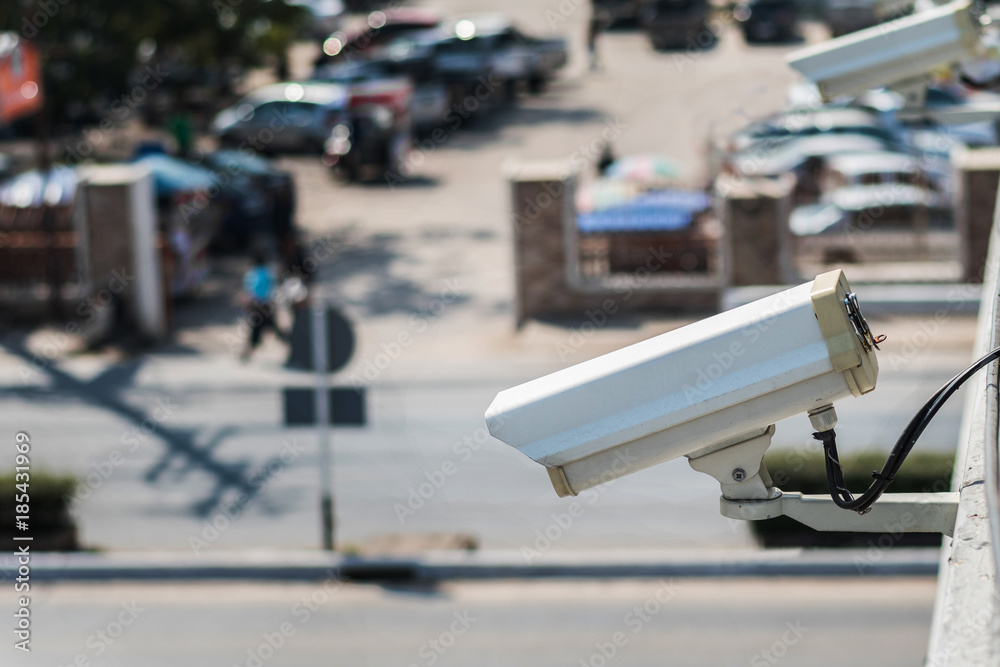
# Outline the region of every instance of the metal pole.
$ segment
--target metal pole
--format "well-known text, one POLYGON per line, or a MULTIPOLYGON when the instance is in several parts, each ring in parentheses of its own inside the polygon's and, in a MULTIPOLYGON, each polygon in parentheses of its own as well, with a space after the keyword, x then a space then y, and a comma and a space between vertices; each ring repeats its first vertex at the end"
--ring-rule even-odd
POLYGON ((316 372, 315 409, 319 458, 323 549, 330 551, 334 551, 334 524, 331 473, 331 435, 328 396, 327 353, 327 330, 325 314, 325 304, 321 299, 317 299, 312 308, 312 331, 314 368, 316 372))
MULTIPOLYGON (((43 233, 45 248, 45 268, 46 282, 49 288, 49 303, 50 315, 56 318, 61 318, 63 314, 61 295, 62 280, 60 274, 59 259, 56 254, 56 239, 55 222, 46 195, 51 179, 52 162, 50 151, 50 135, 49 106, 44 89, 44 81, 40 79, 38 94, 42 96, 41 106, 35 114, 36 153, 38 168, 41 178, 40 228, 43 233)), ((40 72, 45 68, 41 41, 36 46, 40 72)))

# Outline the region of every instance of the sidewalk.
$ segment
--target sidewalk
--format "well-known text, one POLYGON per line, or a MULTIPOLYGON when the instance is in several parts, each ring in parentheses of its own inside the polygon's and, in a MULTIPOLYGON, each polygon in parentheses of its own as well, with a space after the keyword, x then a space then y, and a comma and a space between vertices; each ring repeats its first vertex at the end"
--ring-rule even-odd
MULTIPOLYGON (((392 315, 362 320, 348 309, 344 312, 354 323, 356 343, 353 357, 346 367, 332 377, 333 384, 358 382, 366 386, 481 381, 522 382, 647 339, 685 325, 701 317, 632 316, 598 327, 586 319, 556 323, 531 321, 518 331, 507 313, 484 316, 482 312, 455 307, 437 318, 419 322, 417 331, 410 316, 392 315), (394 344, 405 333, 404 344, 394 344)), ((240 391, 255 388, 313 385, 313 373, 283 367, 288 349, 268 337, 251 362, 243 365, 231 343, 238 322, 227 324, 216 323, 179 331, 173 344, 133 359, 123 359, 113 351, 81 355, 60 354, 54 358, 59 366, 78 377, 91 378, 118 364, 140 366, 136 373, 125 378, 136 389, 180 391, 190 388, 240 391)), ((979 286, 943 284, 935 285, 863 285, 862 307, 873 329, 888 336, 880 358, 893 357, 917 334, 919 357, 957 351, 967 361, 979 304, 979 286)), ((0 387, 21 387, 45 385, 45 368, 60 331, 42 328, 21 341, 28 351, 27 361, 0 346, 0 387)), ((777 292, 788 286, 761 286, 728 290, 720 305, 728 310, 777 292)), ((918 355, 905 351, 906 363, 918 355)))

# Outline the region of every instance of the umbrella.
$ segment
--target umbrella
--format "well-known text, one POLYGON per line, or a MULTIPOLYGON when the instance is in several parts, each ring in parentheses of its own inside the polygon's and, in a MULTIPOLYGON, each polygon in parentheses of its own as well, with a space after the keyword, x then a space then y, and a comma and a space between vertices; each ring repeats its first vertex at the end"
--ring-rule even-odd
POLYGON ((624 180, 645 181, 654 181, 675 178, 680 175, 680 170, 674 161, 662 156, 650 154, 640 154, 622 157, 614 161, 607 169, 604 175, 608 178, 624 180))
POLYGON ((158 196, 170 196, 177 192, 187 192, 201 190, 207 190, 213 186, 219 187, 217 174, 207 169, 165 154, 148 154, 138 159, 133 163, 146 168, 152 173, 155 187, 158 196))
POLYGON ((578 229, 584 233, 592 233, 652 231, 670 232, 685 229, 690 225, 696 214, 708 208, 710 204, 708 196, 704 192, 677 190, 663 190, 647 192, 630 201, 601 210, 580 213, 577 219, 578 229))

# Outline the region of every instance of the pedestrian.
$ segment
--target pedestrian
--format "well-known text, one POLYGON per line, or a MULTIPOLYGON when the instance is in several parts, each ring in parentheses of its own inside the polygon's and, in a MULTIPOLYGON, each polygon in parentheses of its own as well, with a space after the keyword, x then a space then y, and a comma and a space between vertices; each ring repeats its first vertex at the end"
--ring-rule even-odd
POLYGON ((607 171, 616 159, 614 152, 609 142, 604 142, 604 145, 596 166, 598 176, 602 177, 606 176, 607 171))
POLYGON ((190 159, 194 145, 194 129, 191 115, 187 108, 183 106, 168 119, 167 125, 170 132, 174 139, 176 146, 176 155, 182 159, 190 159))
POLYGON ((276 286, 274 273, 268 265, 263 253, 259 252, 254 255, 252 268, 244 276, 243 282, 245 295, 246 317, 250 327, 250 334, 241 358, 245 362, 249 360, 252 353, 260 344, 262 335, 266 328, 270 328, 279 340, 287 343, 287 336, 278 326, 275 319, 276 311, 276 304, 273 298, 276 286))
POLYGON ((587 45, 590 61, 590 69, 593 71, 599 69, 600 60, 598 56, 598 39, 605 26, 605 19, 602 12, 595 8, 588 24, 587 39, 587 45))

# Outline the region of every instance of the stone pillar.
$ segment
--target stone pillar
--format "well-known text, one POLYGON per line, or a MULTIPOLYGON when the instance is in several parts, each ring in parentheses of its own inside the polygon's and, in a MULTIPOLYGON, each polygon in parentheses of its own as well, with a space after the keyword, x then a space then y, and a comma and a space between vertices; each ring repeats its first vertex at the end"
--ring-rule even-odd
POLYGON ((721 201, 722 251, 724 266, 724 284, 728 286, 769 285, 787 284, 793 277, 791 237, 788 223, 795 180, 794 176, 788 175, 778 179, 752 179, 724 176, 717 178, 716 192, 721 201))
POLYGON ((152 340, 163 339, 168 333, 165 292, 158 241, 158 224, 153 177, 148 171, 125 165, 95 165, 80 168, 78 225, 80 229, 82 263, 94 294, 106 290, 121 298, 127 314, 141 334, 152 340))
POLYGON ((532 317, 549 312, 564 311, 571 307, 573 299, 568 280, 569 273, 577 270, 576 234, 573 222, 573 196, 577 176, 562 162, 518 165, 507 172, 511 187, 514 236, 516 295, 515 313, 518 327, 532 317))
POLYGON ((981 283, 983 279, 984 269, 991 231, 994 221, 1000 177, 1000 148, 964 149, 956 151, 953 155, 955 194, 953 205, 956 228, 959 235, 959 250, 963 281, 981 283))

